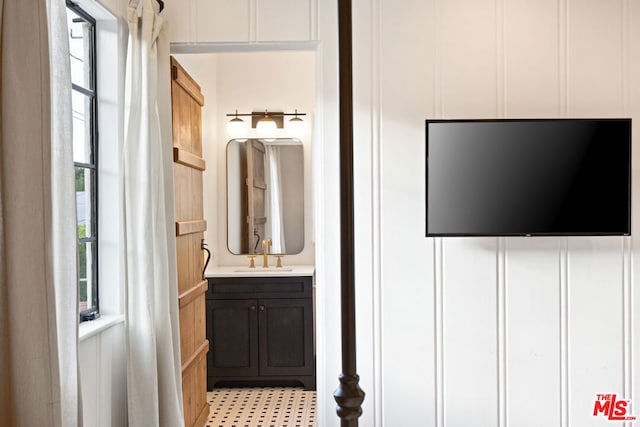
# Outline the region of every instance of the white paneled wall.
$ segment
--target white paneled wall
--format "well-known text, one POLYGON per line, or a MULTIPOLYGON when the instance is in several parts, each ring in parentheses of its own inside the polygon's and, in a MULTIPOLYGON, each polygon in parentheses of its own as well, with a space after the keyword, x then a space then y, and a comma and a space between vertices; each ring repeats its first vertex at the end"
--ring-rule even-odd
POLYGON ((256 39, 262 41, 291 41, 295 40, 306 41, 315 39, 312 33, 313 26, 311 13, 314 3, 312 0, 258 0, 256 3, 256 39), (286 14, 282 12, 286 10, 286 14))
POLYGON ((568 319, 567 337, 568 349, 568 400, 570 419, 578 425, 587 425, 594 420, 592 416, 594 395, 599 388, 623 393, 624 330, 623 317, 623 266, 624 254, 621 238, 601 238, 599 239, 570 239, 568 249, 567 309, 568 319), (597 337, 597 348, 594 348, 594 337, 597 337))
POLYGON ((623 73, 629 71, 630 62, 623 42, 631 29, 622 18, 624 5, 630 5, 631 1, 620 1, 610 2, 597 0, 575 1, 563 0, 566 4, 566 23, 563 29, 566 39, 567 113, 574 116, 578 115, 583 116, 602 115, 619 116, 625 113, 623 93, 625 89, 623 73))
MULTIPOLYGON (((358 179, 356 191, 374 192, 368 205, 358 205, 357 212, 375 219, 379 209, 381 234, 372 251, 360 251, 359 263, 363 270, 381 263, 380 301, 380 309, 372 311, 374 319, 381 316, 381 331, 360 331, 361 340, 374 342, 381 356, 379 389, 372 390, 382 397, 375 425, 602 426, 605 420, 592 417, 595 394, 610 390, 633 400, 638 382, 633 344, 638 338, 638 321, 632 314, 639 301, 632 267, 637 261, 637 237, 523 238, 424 238, 424 118, 547 117, 632 117, 638 121, 640 38, 632 23, 640 17, 632 1, 431 0, 402 2, 372 1, 357 6, 354 40, 356 56, 368 51, 368 63, 356 63, 355 82, 367 82, 356 94, 356 143, 371 155, 357 158, 357 167, 379 167, 379 174, 358 179)), ((360 292, 368 291, 370 284, 358 283, 360 292)), ((634 161, 634 174, 637 179, 639 166, 634 161)))
POLYGON ((561 410, 561 373, 567 368, 561 366, 562 358, 561 332, 562 321, 560 313, 567 310, 561 307, 560 285, 564 280, 560 273, 566 271, 560 267, 563 242, 555 239, 509 239, 504 249, 508 257, 505 264, 505 286, 505 293, 504 314, 506 321, 506 352, 505 369, 508 374, 506 381, 501 383, 502 390, 508 390, 506 408, 510 425, 527 425, 550 426, 559 425, 561 410), (531 263, 531 255, 535 253, 536 261, 531 263), (535 405, 545 410, 533 410, 535 405), (518 289, 512 289, 514 282, 518 289))
POLYGON ((167 14, 170 18, 170 41, 175 42, 201 43, 206 42, 263 42, 286 41, 309 41, 317 39, 316 20, 316 0, 199 0, 179 1, 173 0, 166 2, 167 14))
POLYGON ((125 426, 127 418, 126 407, 126 385, 125 336, 124 324, 122 322, 95 335, 83 339, 79 344, 80 374, 83 404, 83 417, 85 426, 98 427, 125 426))
POLYGON ((254 8, 250 4, 249 0, 230 1, 228 0, 199 0, 190 3, 186 2, 176 2, 182 8, 188 9, 190 4, 190 20, 192 27, 195 32, 191 34, 191 41, 204 41, 208 40, 225 41, 248 41, 253 39, 255 20, 254 8))
POLYGON ((505 112, 514 117, 558 117, 564 113, 559 106, 565 104, 560 100, 566 94, 559 88, 565 86, 564 67, 560 68, 560 64, 565 64, 566 60, 564 53, 565 47, 559 37, 565 35, 565 31, 560 29, 560 25, 566 25, 564 18, 560 16, 558 0, 542 0, 534 2, 527 0, 511 0, 504 6, 504 56, 503 71, 504 97, 503 106, 505 112))

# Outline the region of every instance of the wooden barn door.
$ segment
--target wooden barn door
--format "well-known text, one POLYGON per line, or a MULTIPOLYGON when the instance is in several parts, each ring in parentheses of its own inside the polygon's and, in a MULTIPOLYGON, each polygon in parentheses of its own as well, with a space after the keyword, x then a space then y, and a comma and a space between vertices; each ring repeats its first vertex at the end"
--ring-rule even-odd
POLYGON ((205 162, 202 158, 201 111, 204 101, 199 85, 191 78, 177 61, 171 57, 171 79, 173 134, 174 180, 179 300, 183 399, 185 426, 190 427, 194 426, 201 427, 207 422, 209 408, 206 397, 206 356, 209 346, 206 334, 205 293, 207 289, 207 282, 203 277, 204 254, 201 249, 206 223, 203 217, 203 182, 202 173, 205 169, 205 162))

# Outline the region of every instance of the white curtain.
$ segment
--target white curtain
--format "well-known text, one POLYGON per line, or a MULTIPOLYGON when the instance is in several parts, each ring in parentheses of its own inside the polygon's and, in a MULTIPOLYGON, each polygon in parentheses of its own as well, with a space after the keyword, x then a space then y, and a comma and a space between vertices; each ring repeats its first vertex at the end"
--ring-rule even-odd
POLYGON ((64 0, 12 1, 0 1, 1 72, 0 90, 0 313, 0 410, 3 425, 76 426, 81 425, 77 350, 78 318, 75 198, 71 129, 71 91, 65 9, 64 0))
POLYGON ((163 32, 163 18, 158 15, 158 3, 154 0, 143 0, 129 3, 129 38, 126 85, 127 101, 125 117, 126 134, 123 152, 124 192, 124 235, 126 280, 127 378, 128 420, 130 426, 163 426, 174 427, 183 425, 179 336, 177 273, 175 254, 175 233, 172 190, 171 133, 167 125, 170 107, 167 103, 170 81, 167 74, 169 70, 168 41, 163 32))
POLYGON ((272 239, 272 245, 271 252, 277 254, 286 252, 283 208, 284 199, 283 201, 281 174, 280 147, 270 144, 265 144, 268 172, 268 181, 267 185, 268 191, 268 210, 267 215, 269 228, 266 235, 272 239))

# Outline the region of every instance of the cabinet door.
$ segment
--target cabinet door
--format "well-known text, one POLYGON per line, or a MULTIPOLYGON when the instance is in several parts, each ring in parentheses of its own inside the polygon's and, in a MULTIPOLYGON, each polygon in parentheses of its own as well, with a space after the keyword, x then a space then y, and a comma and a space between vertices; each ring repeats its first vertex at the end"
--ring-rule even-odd
POLYGON ((313 375, 313 334, 312 299, 305 299, 283 299, 259 300, 260 358, 260 372, 261 376, 270 375, 313 375))
POLYGON ((209 300, 208 314, 209 318, 208 331, 210 343, 210 349, 208 361, 208 377, 235 376, 257 376, 259 372, 258 367, 258 331, 257 300, 209 300))

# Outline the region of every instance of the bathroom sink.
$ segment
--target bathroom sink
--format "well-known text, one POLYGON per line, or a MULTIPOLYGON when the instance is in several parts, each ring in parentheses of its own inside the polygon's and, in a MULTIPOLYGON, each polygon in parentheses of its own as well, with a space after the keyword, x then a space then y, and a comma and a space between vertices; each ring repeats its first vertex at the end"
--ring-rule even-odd
POLYGON ((273 267, 264 268, 262 267, 258 267, 252 268, 246 267, 244 268, 239 268, 234 270, 234 272, 239 272, 246 273, 244 272, 253 273, 259 273, 257 274, 266 273, 290 272, 293 270, 291 267, 279 267, 281 268, 273 267))
POLYGON ((248 265, 238 266, 240 265, 230 266, 218 266, 210 267, 205 276, 209 278, 222 277, 262 277, 271 276, 276 277, 313 276, 316 268, 312 265, 299 265, 291 264, 279 268, 274 265, 267 268, 259 266, 251 269, 248 265))

